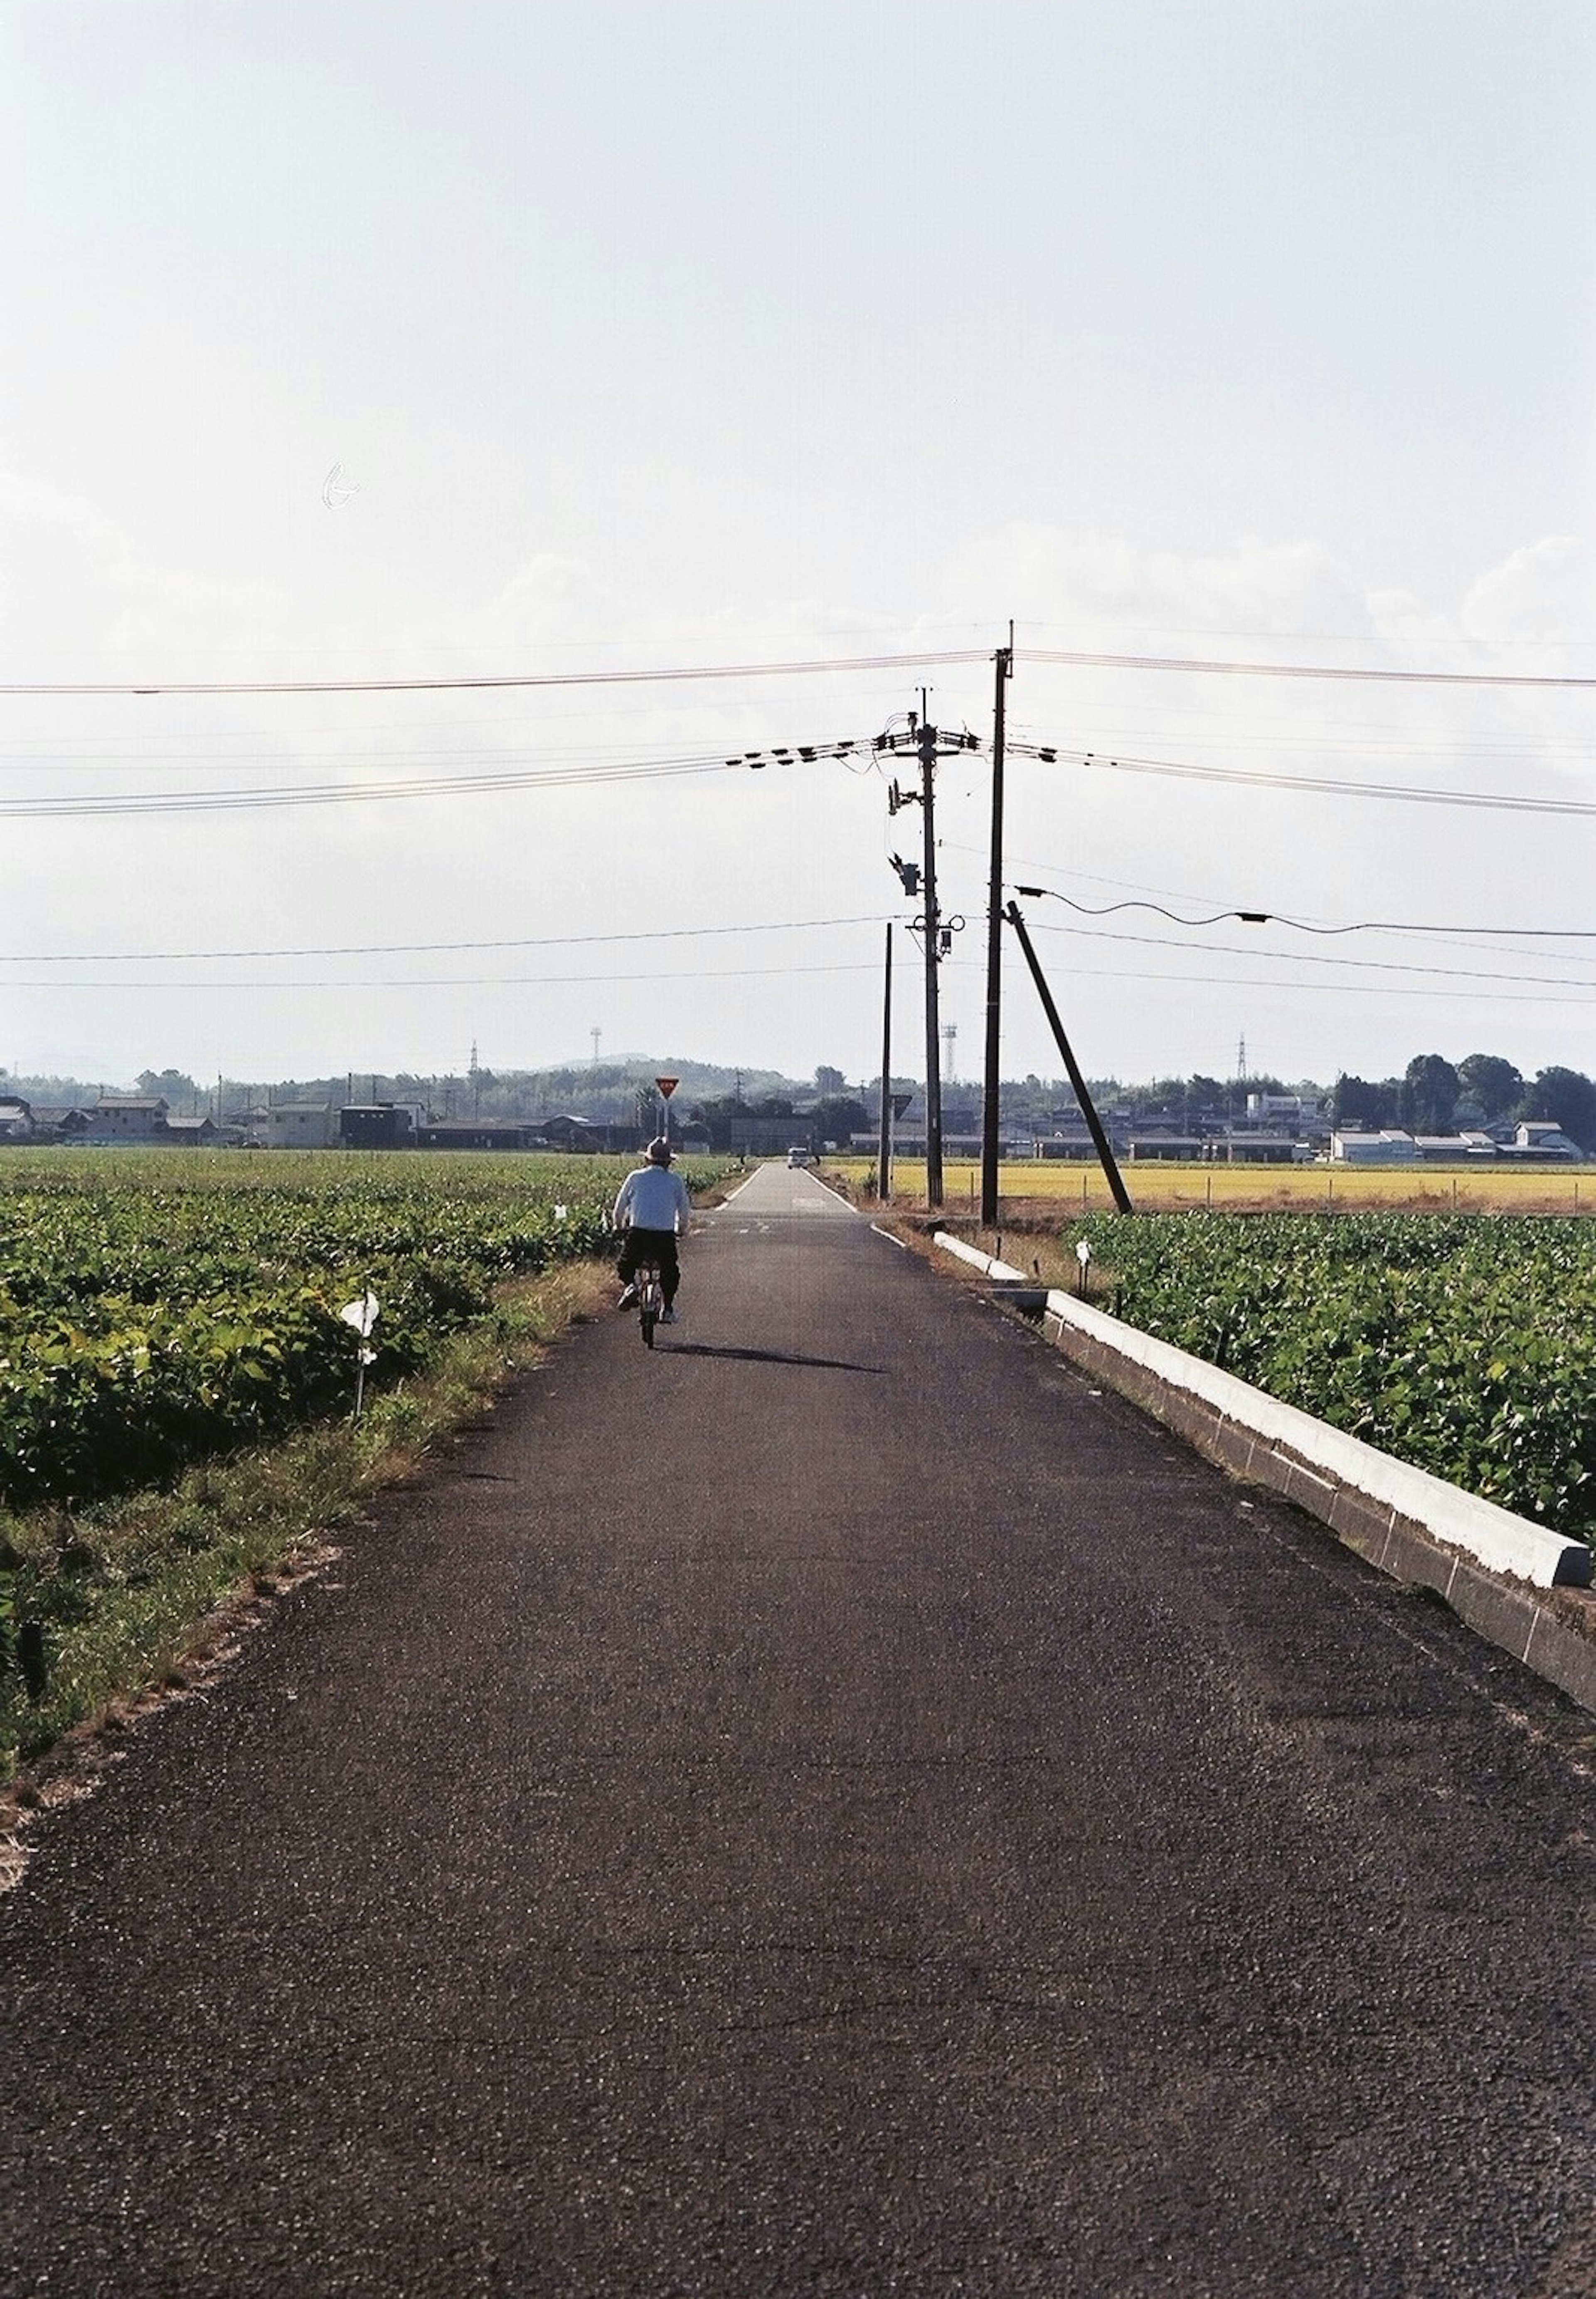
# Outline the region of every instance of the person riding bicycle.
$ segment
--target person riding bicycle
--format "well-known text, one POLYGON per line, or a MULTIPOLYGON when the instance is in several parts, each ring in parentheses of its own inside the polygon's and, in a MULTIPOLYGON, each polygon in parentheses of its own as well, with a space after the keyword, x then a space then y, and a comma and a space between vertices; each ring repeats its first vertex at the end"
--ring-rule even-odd
POLYGON ((612 1226, 623 1235, 617 1271, 624 1288, 617 1306, 622 1309, 634 1306, 639 1297, 636 1278, 640 1266, 652 1261, 659 1268, 663 1302, 661 1323, 675 1323, 674 1301, 680 1282, 677 1238, 689 1230, 692 1210, 690 1196, 679 1175, 670 1170, 672 1152, 669 1141, 661 1135, 648 1143, 643 1165, 625 1178, 612 1211, 612 1226))

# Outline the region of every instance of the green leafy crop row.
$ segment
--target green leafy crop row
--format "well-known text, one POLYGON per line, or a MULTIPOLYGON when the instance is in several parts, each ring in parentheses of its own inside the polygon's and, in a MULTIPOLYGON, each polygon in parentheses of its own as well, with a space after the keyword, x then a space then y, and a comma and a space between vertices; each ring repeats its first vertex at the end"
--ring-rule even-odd
POLYGON ((498 1283, 603 1248, 618 1170, 603 1162, 405 1158, 196 1159, 187 1171, 165 1159, 77 1157, 72 1164, 9 1166, 0 1184, 0 1501, 15 1508, 52 1501, 79 1504, 164 1480, 195 1463, 345 1406, 352 1397, 361 1339, 338 1312, 370 1291, 378 1301, 367 1379, 377 1387, 420 1366, 441 1337, 486 1313, 498 1283))
POLYGON ((1399 1457, 1518 1513, 1591 1541, 1596 1535, 1596 1224, 1487 1216, 1367 1214, 1329 1219, 1291 1214, 1243 1216, 1195 1214, 1183 1216, 1091 1217, 1069 1227, 1068 1239, 1086 1238, 1118 1314, 1132 1323, 1399 1457))

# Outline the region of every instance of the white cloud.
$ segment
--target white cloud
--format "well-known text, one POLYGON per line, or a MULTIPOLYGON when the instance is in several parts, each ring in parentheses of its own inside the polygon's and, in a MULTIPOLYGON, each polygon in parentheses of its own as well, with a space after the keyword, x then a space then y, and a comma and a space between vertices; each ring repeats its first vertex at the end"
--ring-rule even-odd
POLYGON ((1553 535, 1512 552, 1502 563, 1482 576, 1470 588, 1463 603, 1461 623, 1467 636, 1494 641, 1534 642, 1542 650, 1537 663, 1555 668, 1562 662, 1561 649, 1570 644, 1588 649, 1596 628, 1596 559, 1588 542, 1574 535, 1553 535))

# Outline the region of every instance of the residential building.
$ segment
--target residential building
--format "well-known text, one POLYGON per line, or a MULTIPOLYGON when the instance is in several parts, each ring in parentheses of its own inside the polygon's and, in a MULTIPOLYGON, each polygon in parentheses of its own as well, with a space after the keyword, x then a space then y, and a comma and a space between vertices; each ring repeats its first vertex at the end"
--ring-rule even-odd
POLYGON ((331 1146, 335 1137, 336 1115, 332 1102, 308 1102, 269 1105, 261 1115, 264 1124, 258 1138, 267 1149, 322 1149, 331 1146))
POLYGON ((84 1138, 96 1141, 154 1144, 162 1139, 170 1106, 163 1097, 103 1095, 86 1114, 89 1122, 84 1138))
POLYGON ((1330 1154, 1333 1161, 1367 1166, 1381 1165, 1390 1166, 1415 1162, 1417 1153, 1412 1134, 1396 1129, 1366 1132, 1346 1128, 1332 1133, 1330 1154))

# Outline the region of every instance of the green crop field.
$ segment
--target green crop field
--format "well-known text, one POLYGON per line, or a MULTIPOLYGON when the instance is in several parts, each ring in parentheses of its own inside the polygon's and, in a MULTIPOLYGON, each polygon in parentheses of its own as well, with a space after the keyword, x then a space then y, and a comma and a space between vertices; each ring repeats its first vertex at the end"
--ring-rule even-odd
MULTIPOLYGON (((274 1573, 449 1433, 594 1291, 581 1273, 556 1285, 560 1265, 586 1262, 606 1244, 612 1197, 631 1160, 531 1156, 8 1150, 0 1159, 0 1777, 77 1722, 181 1669, 210 1610, 240 1585, 274 1573), (345 1315, 370 1297, 378 1305, 367 1335, 345 1315), (367 1411, 353 1420, 358 1382, 367 1411)), ((689 1187, 712 1185, 725 1166, 686 1162, 689 1187)))
POLYGON ((1166 1217, 1092 1216, 1066 1226, 1066 1245, 1084 1237, 1092 1247, 1094 1291, 1124 1319, 1232 1372, 1277 1397, 1454 1483, 1569 1535, 1596 1540, 1596 1230, 1582 1221, 1419 1214, 1354 1214, 1327 1221, 1284 1213, 1245 1216, 1198 1212, 1166 1217))
POLYGON ((161 1480, 190 1463, 348 1404, 362 1338, 339 1313, 369 1292, 380 1305, 368 1343, 374 1389, 422 1365, 440 1336, 484 1314, 498 1282, 601 1248, 619 1161, 338 1154, 71 1153, 9 1154, 0 1167, 0 1501, 20 1506, 51 1498, 74 1504, 161 1480))

